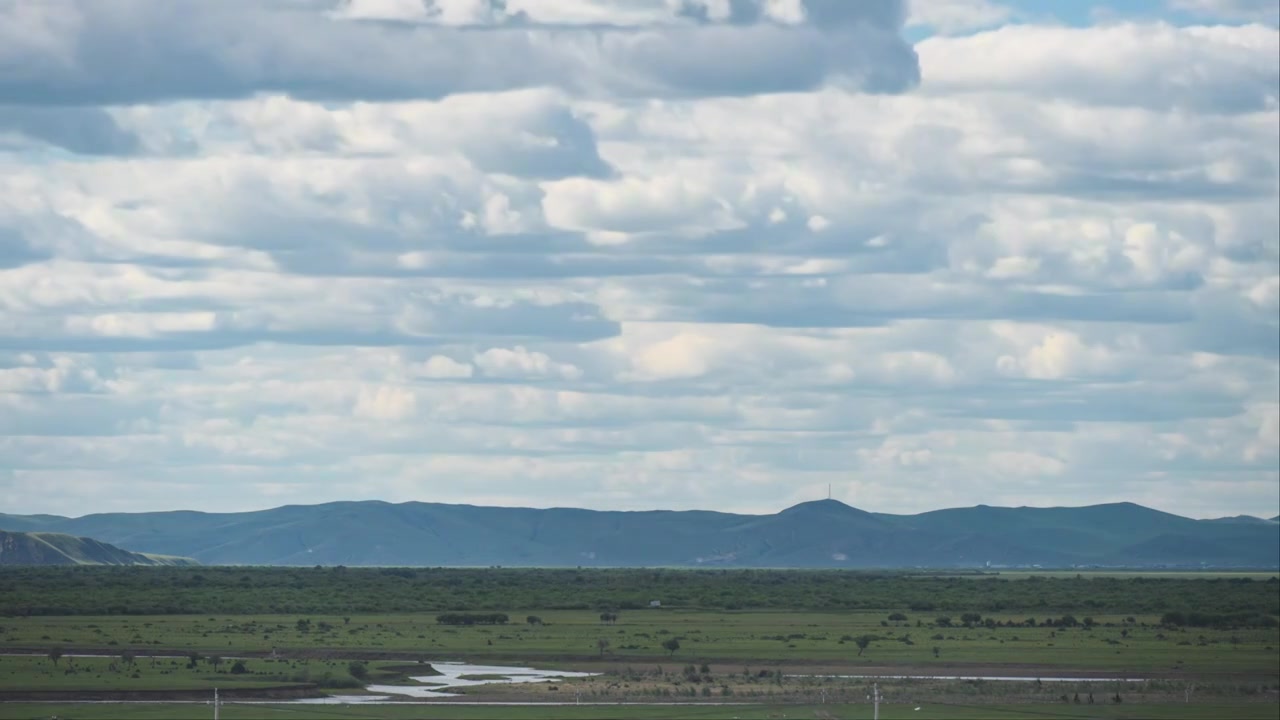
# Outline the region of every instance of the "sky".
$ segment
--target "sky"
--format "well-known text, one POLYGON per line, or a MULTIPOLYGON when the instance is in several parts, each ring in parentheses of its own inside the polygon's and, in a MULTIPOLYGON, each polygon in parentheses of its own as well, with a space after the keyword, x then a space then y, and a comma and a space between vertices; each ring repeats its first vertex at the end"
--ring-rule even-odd
POLYGON ((0 512, 65 514, 180 509, 227 511, 360 499, 611 509, 695 508, 764 513, 827 495, 867 510, 904 513, 975 504, 1053 506, 1129 501, 1194 517, 1280 514, 1280 12, 1276 0, 494 0, 0 0, 0 512))

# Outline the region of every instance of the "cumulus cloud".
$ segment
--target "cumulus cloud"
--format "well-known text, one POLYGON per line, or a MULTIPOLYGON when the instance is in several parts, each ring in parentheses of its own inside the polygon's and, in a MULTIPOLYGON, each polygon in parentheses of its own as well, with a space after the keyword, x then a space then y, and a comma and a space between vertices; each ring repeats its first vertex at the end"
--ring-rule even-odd
POLYGON ((193 152, 242 152, 284 157, 308 153, 345 153, 363 156, 399 157, 414 155, 445 157, 461 154, 482 171, 541 178, 607 175, 610 170, 599 154, 593 131, 562 94, 544 89, 457 95, 434 101, 319 103, 299 101, 277 93, 238 101, 213 104, 186 102, 117 111, 128 128, 150 137, 161 136, 175 126, 185 126, 185 140, 156 148, 157 155, 169 148, 184 155, 193 152))
POLYGON ((214 510, 358 497, 620 508, 703 507, 763 512, 826 492, 869 509, 907 512, 954 504, 1074 504, 1129 499, 1188 514, 1237 514, 1277 503, 1280 272, 1278 31, 1254 14, 1245 2, 1179 2, 1167 18, 1112 16, 1097 26, 1042 26, 998 3, 817 0, 289 0, 285 2, 0 2, 0 478, 10 512, 134 510, 185 505, 214 510), (899 33, 932 35, 910 48, 899 33))
POLYGON ((908 26, 929 28, 937 33, 947 35, 996 26, 1008 20, 1013 14, 1012 9, 1007 5, 986 0, 916 0, 910 4, 910 13, 908 19, 908 26))
POLYGON ((470 364, 459 362, 443 355, 433 355, 423 365, 421 371, 423 377, 435 379, 463 379, 471 377, 474 373, 474 368, 470 364))
POLYGON ((1280 71, 1273 59, 1280 53, 1280 41, 1274 28, 1259 25, 1178 27, 1173 25, 1125 22, 1088 28, 1024 25, 1014 25, 963 37, 934 37, 917 44, 926 92, 1019 92, 1054 98, 1068 98, 1092 104, 1134 106, 1219 112, 1250 112, 1275 109, 1280 91, 1280 71))
POLYGON ((529 350, 523 346, 518 345, 513 348, 489 348, 476 356, 474 362, 487 376, 503 378, 556 378, 570 380, 576 379, 582 376, 582 370, 570 364, 554 362, 546 353, 529 350))
POLYGON ((484 3, 423 3, 421 13, 456 22, 426 24, 361 22, 350 18, 411 19, 417 15, 413 3, 360 3, 327 10, 321 2, 262 3, 246 0, 209 3, 190 0, 125 0, 109 3, 63 0, 35 4, 6 0, 0 13, 0 96, 21 104, 117 104, 193 98, 236 98, 267 91, 325 100, 437 98, 456 93, 548 86, 623 94, 712 95, 810 89, 832 78, 854 87, 885 91, 905 90, 918 76, 914 53, 896 34, 902 20, 899 1, 877 0, 855 4, 810 0, 808 24, 793 26, 767 22, 669 25, 658 28, 563 28, 542 25, 522 13, 525 22, 459 29, 457 20, 487 18, 495 12, 484 3))

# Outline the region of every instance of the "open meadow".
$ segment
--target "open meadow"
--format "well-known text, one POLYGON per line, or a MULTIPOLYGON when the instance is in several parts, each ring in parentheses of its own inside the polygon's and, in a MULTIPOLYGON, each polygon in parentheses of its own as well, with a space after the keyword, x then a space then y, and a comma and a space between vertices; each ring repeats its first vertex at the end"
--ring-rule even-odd
MULTIPOLYGON (((654 706, 601 705, 540 707, 478 706, 432 706, 428 713, 420 706, 320 706, 222 705, 220 717, 229 720, 292 720, 298 718, 369 720, 417 720, 425 717, 437 720, 679 720, 871 720, 873 710, 867 702, 858 705, 654 706)), ((1037 705, 965 705, 953 703, 924 706, 905 704, 882 704, 879 715, 882 720, 1038 720, 1053 718, 1065 720, 1195 720, 1204 718, 1242 720, 1274 720, 1274 706, 1238 704, 1101 705, 1089 706, 1037 705)), ((54 715, 61 720, 207 720, 212 714, 208 705, 172 704, 113 706, 74 705, 0 704, 0 720, 46 720, 54 715)))
MULTIPOLYGON (((1280 691, 1280 587, 1271 575, 1201 576, 982 576, 814 571, 484 570, 193 568, 72 568, 0 571, 0 717, 171 717, 206 717, 203 705, 166 705, 169 715, 142 701, 199 701, 217 687, 229 702, 222 717, 287 717, 303 708, 293 704, 243 706, 234 703, 337 695, 369 696, 403 687, 431 692, 440 664, 454 661, 591 673, 542 683, 508 684, 498 672, 459 676, 468 683, 430 701, 432 717, 575 717, 578 702, 593 704, 584 717, 862 717, 871 683, 879 681, 889 703, 881 717, 899 717, 905 701, 911 717, 963 717, 971 705, 1008 717, 1218 717, 1209 708, 1229 703, 1232 717, 1274 716, 1280 691), (119 705, 32 705, 71 700, 129 700, 125 715, 119 705), (534 705, 457 707, 476 700, 534 705)), ((418 717, 402 704, 307 706, 314 717, 418 717)))

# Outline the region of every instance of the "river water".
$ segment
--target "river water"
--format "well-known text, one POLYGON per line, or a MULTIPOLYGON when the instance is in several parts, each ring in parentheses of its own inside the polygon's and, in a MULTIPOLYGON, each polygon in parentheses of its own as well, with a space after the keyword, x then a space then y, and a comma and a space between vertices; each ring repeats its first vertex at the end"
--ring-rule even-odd
POLYGON ((447 692, 452 689, 494 684, 521 684, 550 682, 570 678, 590 677, 599 673, 540 670, 532 668, 478 665, 454 662, 438 662, 431 665, 440 675, 411 677, 414 681, 431 684, 426 686, 371 685, 366 688, 368 692, 389 695, 396 695, 415 698, 437 698, 458 697, 458 693, 447 692), (466 676, 485 676, 485 679, 470 679, 466 676))

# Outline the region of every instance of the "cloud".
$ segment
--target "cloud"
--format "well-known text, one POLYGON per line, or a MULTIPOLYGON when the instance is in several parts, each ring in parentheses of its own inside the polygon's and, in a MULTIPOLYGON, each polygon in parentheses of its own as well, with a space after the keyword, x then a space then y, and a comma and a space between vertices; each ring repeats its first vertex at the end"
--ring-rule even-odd
POLYGON ((582 341, 607 337, 616 331, 616 324, 601 316, 597 308, 583 302, 496 296, 485 294, 424 292, 406 280, 374 283, 296 278, 288 282, 274 275, 205 273, 166 278, 164 272, 121 271, 69 264, 59 270, 65 284, 46 283, 48 267, 29 267, 0 274, 0 348, 82 352, 208 350, 269 341, 312 346, 341 345, 435 345, 470 334, 582 341), (154 298, 154 307, 135 310, 131 299, 144 294, 154 298))
POLYGON ((186 127, 184 142, 170 141, 180 154, 220 152, 246 152, 281 157, 310 153, 347 153, 367 157, 402 157, 406 155, 464 156, 481 171, 542 178, 607 175, 611 170, 599 155, 593 130, 574 110, 562 94, 544 89, 458 95, 434 101, 319 103, 301 101, 276 94, 217 104, 187 102, 119 111, 127 124, 138 132, 154 138, 176 127, 186 127))
POLYGON ((352 412, 355 417, 384 421, 401 421, 411 418, 416 412, 416 397, 410 390, 396 387, 384 386, 361 389, 352 412))
POLYGON ((910 12, 907 23, 908 27, 922 27, 931 29, 940 34, 949 35, 1000 25, 1014 14, 1009 6, 986 0, 917 0, 910 4, 910 12))
POLYGON ((1186 14, 1067 27, 1034 24, 989 2, 903 3, 770 0, 370 1, 0 3, 0 392, 0 475, 11 512, 72 512, 190 506, 213 510, 355 498, 631 508, 702 507, 761 512, 826 493, 869 509, 908 512, 955 504, 1072 504, 1128 499, 1187 514, 1233 514, 1276 503, 1280 274, 1276 29, 1257 25, 1185 25, 1186 14), (900 32, 934 35, 910 49, 900 32))
POLYGON ((422 365, 421 376, 433 379, 463 379, 472 377, 474 373, 474 367, 467 363, 462 363, 442 355, 433 355, 422 365))
POLYGON ((140 149, 138 137, 122 129, 111 115, 101 108, 55 108, 0 105, 0 145, 6 134, 13 133, 21 138, 47 143, 75 153, 95 155, 132 154, 140 149))
POLYGON ((51 256, 30 244, 23 233, 19 233, 16 229, 0 227, 0 269, 16 267, 41 260, 46 260, 51 256))
POLYGON ((518 345, 513 348, 491 348, 480 353, 475 358, 474 363, 486 376, 502 378, 558 378, 572 380, 582 377, 582 371, 570 364, 554 362, 546 353, 529 350, 523 346, 518 345))
MULTIPOLYGON (((832 78, 853 87, 884 91, 902 91, 918 79, 914 53, 897 35, 901 20, 900 4, 893 0, 850 4, 810 0, 808 24, 795 26, 764 22, 745 24, 689 24, 628 28, 541 26, 535 19, 474 29, 437 24, 373 23, 347 19, 374 11, 397 18, 414 10, 412 4, 346 5, 335 14, 310 1, 266 4, 244 0, 210 3, 193 0, 123 0, 111 3, 57 0, 34 6, 15 0, 0 4, 0 49, 0 95, 20 104, 119 104, 195 98, 237 98, 268 91, 321 100, 438 98, 461 92, 481 92, 545 86, 621 95, 717 95, 811 89, 832 78)), ((429 5, 437 17, 486 17, 491 13, 475 2, 472 14, 455 2, 429 5)))
POLYGON ((926 92, 1018 92, 1095 104, 1221 112, 1254 112, 1275 109, 1280 95, 1280 72, 1273 60, 1280 52, 1280 32, 1262 25, 1177 27, 1167 24, 1118 23, 1110 26, 1086 28, 1016 25, 963 37, 934 37, 917 44, 926 92), (1191 56, 1196 59, 1194 66, 1186 64, 1191 56))

